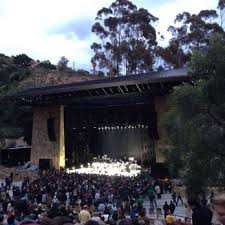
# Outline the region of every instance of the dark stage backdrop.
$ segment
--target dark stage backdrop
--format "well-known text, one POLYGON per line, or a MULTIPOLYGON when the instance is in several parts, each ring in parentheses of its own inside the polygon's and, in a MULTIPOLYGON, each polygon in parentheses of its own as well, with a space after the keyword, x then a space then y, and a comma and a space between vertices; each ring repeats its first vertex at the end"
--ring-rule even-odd
POLYGON ((131 129, 103 130, 98 130, 97 141, 99 149, 99 154, 107 154, 109 157, 114 158, 120 158, 124 156, 129 157, 135 157, 136 159, 140 159, 142 153, 150 150, 150 140, 147 128, 132 128, 134 129, 129 128, 131 129))

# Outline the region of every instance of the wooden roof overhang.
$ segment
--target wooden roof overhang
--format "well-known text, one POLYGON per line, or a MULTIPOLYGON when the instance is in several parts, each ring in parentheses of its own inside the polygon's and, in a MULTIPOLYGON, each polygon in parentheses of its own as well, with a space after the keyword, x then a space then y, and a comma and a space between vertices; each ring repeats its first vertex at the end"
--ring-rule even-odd
POLYGON ((0 102, 10 103, 14 103, 22 105, 64 105, 68 106, 73 105, 101 105, 110 104, 114 102, 120 102, 122 105, 125 100, 127 102, 136 100, 139 101, 149 95, 160 95, 164 94, 174 86, 191 79, 186 69, 174 69, 176 70, 171 70, 133 75, 119 77, 109 78, 66 84, 55 85, 36 88, 31 88, 3 98, 0 102))

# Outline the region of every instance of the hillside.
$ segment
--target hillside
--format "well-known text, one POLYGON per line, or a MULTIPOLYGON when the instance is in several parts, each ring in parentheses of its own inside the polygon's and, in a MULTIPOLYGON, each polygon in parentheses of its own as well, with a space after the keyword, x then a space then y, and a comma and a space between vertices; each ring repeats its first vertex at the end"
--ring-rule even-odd
POLYGON ((48 70, 36 67, 37 68, 31 68, 31 74, 19 82, 18 82, 17 86, 17 90, 23 90, 29 88, 46 86, 53 85, 70 83, 79 82, 85 81, 98 79, 102 78, 102 77, 85 73, 87 74, 77 71, 71 71, 65 72, 67 71, 48 70))
MULTIPOLYGON (((102 78, 104 77, 90 74, 88 71, 83 70, 79 70, 75 71, 67 67, 66 63, 55 66, 49 61, 35 61, 30 58, 24 54, 19 55, 10 57, 0 53, 0 96, 2 97, 5 95, 10 95, 23 90, 30 88, 46 86, 60 84, 85 81, 102 78)), ((0 104, 0 149, 7 147, 7 139, 11 139, 14 140, 21 137, 30 145, 31 144, 32 130, 32 108, 27 106, 19 106, 15 104, 0 104)))
POLYGON ((67 68, 67 64, 54 66, 50 61, 35 61, 30 58, 24 54, 19 55, 10 57, 0 53, 0 91, 2 95, 17 92, 25 89, 53 85, 62 84, 85 81, 103 78, 104 77, 91 74, 87 71, 83 70, 79 70, 75 71, 68 67, 67 68))

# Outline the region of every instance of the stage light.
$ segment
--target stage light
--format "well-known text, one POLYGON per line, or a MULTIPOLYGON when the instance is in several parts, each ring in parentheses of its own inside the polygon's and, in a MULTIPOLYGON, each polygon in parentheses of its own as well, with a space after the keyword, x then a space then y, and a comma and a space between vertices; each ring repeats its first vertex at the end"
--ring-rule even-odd
POLYGON ((135 161, 133 157, 129 157, 129 162, 121 160, 114 160, 107 157, 107 155, 105 155, 100 158, 95 158, 95 160, 92 164, 88 163, 88 167, 83 167, 83 165, 82 164, 80 169, 70 169, 72 170, 67 169, 66 172, 69 173, 89 174, 94 174, 112 176, 123 176, 132 177, 136 176, 141 172, 141 168, 135 161))

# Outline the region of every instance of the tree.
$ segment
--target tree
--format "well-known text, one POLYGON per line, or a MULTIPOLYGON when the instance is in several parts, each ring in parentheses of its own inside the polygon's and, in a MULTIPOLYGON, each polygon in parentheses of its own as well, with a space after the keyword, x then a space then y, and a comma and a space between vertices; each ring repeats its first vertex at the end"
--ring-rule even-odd
POLYGON ((220 24, 223 29, 224 29, 224 21, 225 17, 224 19, 225 13, 225 0, 219 0, 218 5, 217 9, 218 8, 219 9, 220 17, 220 24))
POLYGON ((33 61, 32 59, 25 54, 22 54, 18 55, 13 58, 14 62, 14 63, 16 66, 24 68, 30 66, 32 61, 33 61))
POLYGON ((37 65, 40 67, 46 69, 52 70, 56 70, 56 66, 52 64, 49 60, 44 60, 46 61, 42 61, 37 65))
POLYGON ((64 56, 62 56, 59 61, 57 65, 58 70, 61 71, 66 71, 68 68, 68 64, 69 60, 64 56))
POLYGON ((158 54, 171 66, 169 67, 177 68, 185 66, 190 60, 190 57, 194 49, 199 49, 209 43, 209 37, 214 33, 222 33, 224 32, 221 26, 217 23, 218 13, 214 10, 203 10, 196 14, 190 14, 189 12, 185 12, 181 13, 176 16, 175 22, 179 26, 171 26, 167 29, 169 30, 173 36, 169 42, 169 45, 165 48, 158 48, 158 54))
POLYGON ((1 146, 5 139, 14 139, 23 136, 25 141, 29 144, 31 144, 32 128, 32 109, 31 107, 19 106, 21 107, 14 105, 16 104, 13 104, 9 105, 1 105, 0 108, 0 147, 4 147, 2 146, 1 146))
MULTIPOLYGON (((180 156, 180 166, 183 170, 188 196, 199 197, 200 194, 205 191, 204 188, 211 185, 216 186, 223 186, 225 183, 224 173, 225 175, 225 96, 225 77, 224 73, 225 69, 225 34, 214 34, 209 39, 208 44, 199 49, 194 51, 189 66, 190 73, 194 76, 192 83, 187 83, 181 86, 175 88, 171 95, 171 108, 170 112, 166 114, 161 125, 168 131, 168 140, 174 147, 175 153, 167 152, 167 159, 171 159, 171 154, 176 154, 180 156)), ((175 163, 173 160, 170 160, 171 165, 175 163)))
POLYGON ((110 77, 118 75, 122 73, 131 74, 139 73, 151 70, 154 60, 154 48, 157 44, 156 39, 156 33, 152 23, 159 20, 145 9, 141 8, 139 9, 131 2, 127 0, 116 0, 107 8, 105 7, 98 11, 95 24, 92 27, 92 31, 101 39, 102 43, 92 43, 91 48, 95 54, 91 61, 96 70, 96 66, 100 69, 106 69, 107 73, 110 77))
POLYGON ((5 85, 5 83, 9 82, 9 80, 10 74, 16 71, 16 67, 13 63, 13 59, 12 61, 11 57, 5 56, 4 54, 0 54, 0 83, 4 83, 5 85))

